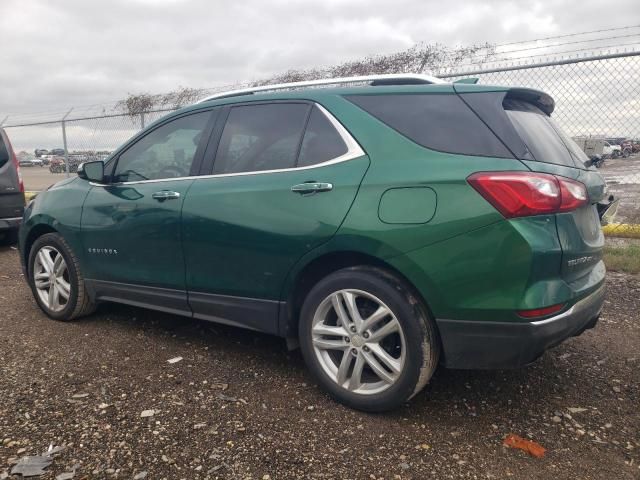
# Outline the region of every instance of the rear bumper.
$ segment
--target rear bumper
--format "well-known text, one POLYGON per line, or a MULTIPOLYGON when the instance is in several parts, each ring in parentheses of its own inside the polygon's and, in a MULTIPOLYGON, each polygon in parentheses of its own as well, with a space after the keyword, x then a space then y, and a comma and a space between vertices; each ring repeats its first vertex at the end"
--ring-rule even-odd
POLYGON ((14 217, 10 218, 0 218, 0 232, 11 230, 19 228, 23 217, 14 217))
POLYGON ((579 335, 586 329, 596 325, 604 301, 605 285, 575 304, 569 310, 550 318, 538 321, 522 323, 492 322, 453 320, 442 319, 437 321, 443 345, 445 366, 451 368, 474 369, 492 369, 520 367, 532 362, 548 349, 557 345, 569 337, 579 335))

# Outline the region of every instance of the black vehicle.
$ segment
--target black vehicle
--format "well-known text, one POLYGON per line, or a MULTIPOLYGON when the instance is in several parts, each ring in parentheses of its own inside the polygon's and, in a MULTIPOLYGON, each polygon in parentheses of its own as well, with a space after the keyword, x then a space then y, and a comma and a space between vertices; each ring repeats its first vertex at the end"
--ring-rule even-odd
POLYGON ((25 204, 24 187, 20 173, 20 169, 19 165, 8 138, 3 129, 0 128, 0 243, 16 243, 18 230, 23 216, 25 204))

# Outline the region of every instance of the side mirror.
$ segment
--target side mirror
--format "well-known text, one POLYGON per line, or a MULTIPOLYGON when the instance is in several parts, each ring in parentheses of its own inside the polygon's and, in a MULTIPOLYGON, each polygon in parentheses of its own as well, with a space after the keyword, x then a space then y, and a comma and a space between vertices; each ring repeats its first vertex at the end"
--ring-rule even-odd
POLYGON ((104 178, 104 163, 101 161, 92 161, 83 163, 78 166, 77 173, 78 177, 86 180, 98 182, 102 182, 104 178))

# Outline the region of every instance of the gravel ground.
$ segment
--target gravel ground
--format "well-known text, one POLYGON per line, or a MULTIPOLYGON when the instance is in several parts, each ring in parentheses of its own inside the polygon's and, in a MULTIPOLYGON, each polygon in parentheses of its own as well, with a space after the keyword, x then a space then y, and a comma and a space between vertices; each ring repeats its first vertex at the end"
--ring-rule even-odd
POLYGON ((65 446, 41 478, 51 479, 76 467, 75 479, 145 478, 150 479, 264 479, 321 478, 382 479, 469 478, 640 479, 640 278, 610 273, 608 302, 598 327, 553 349, 531 367, 512 371, 438 371, 428 386, 410 404, 393 413, 381 415, 362 414, 334 403, 311 382, 298 352, 287 352, 282 339, 123 306, 104 305, 92 316, 72 324, 50 321, 37 309, 21 274, 16 250, 5 248, 0 250, 0 479, 5 478, 18 457, 43 453, 50 445, 65 446), (548 449, 544 458, 534 458, 521 451, 502 447, 502 440, 511 432, 536 441, 548 449))

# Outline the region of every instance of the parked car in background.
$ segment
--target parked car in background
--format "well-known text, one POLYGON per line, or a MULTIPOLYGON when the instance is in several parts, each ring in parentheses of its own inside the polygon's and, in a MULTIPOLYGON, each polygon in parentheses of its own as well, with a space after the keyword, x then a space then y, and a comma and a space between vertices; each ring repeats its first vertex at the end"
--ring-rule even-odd
POLYGON ((18 164, 21 166, 30 167, 39 166, 37 167, 41 167, 45 164, 41 158, 32 158, 21 159, 18 164))
POLYGON ((612 144, 608 143, 610 142, 605 141, 604 143, 603 152, 603 157, 606 158, 617 158, 621 156, 622 149, 620 145, 612 144))
POLYGON ((627 158, 632 155, 633 151, 633 145, 631 141, 625 141, 620 145, 621 149, 621 155, 623 158, 627 158))
MULTIPOLYGON (((66 172, 66 162, 65 158, 61 157, 53 157, 50 161, 49 165, 49 169, 51 173, 62 173, 66 172)), ((69 170, 71 174, 77 172, 78 166, 82 163, 82 159, 75 157, 75 158, 70 156, 69 161, 69 170)))
POLYGON ((86 162, 75 177, 57 183, 28 205, 20 238, 20 257, 36 303, 52 319, 69 320, 91 313, 99 301, 115 301, 284 336, 292 347, 298 345, 313 376, 336 399, 356 409, 379 412, 400 406, 423 388, 439 364, 452 368, 504 368, 528 365, 549 348, 596 325, 604 300, 605 267, 601 257, 604 243, 596 205, 604 198, 605 183, 584 153, 553 121, 554 99, 533 89, 449 83, 423 75, 393 75, 287 84, 223 93, 172 113, 147 127, 113 153, 108 161, 86 162))
POLYGON ((25 205, 24 186, 20 172, 20 167, 4 129, 0 128, 0 242, 5 243, 15 243, 18 237, 17 233, 22 220, 25 205))

